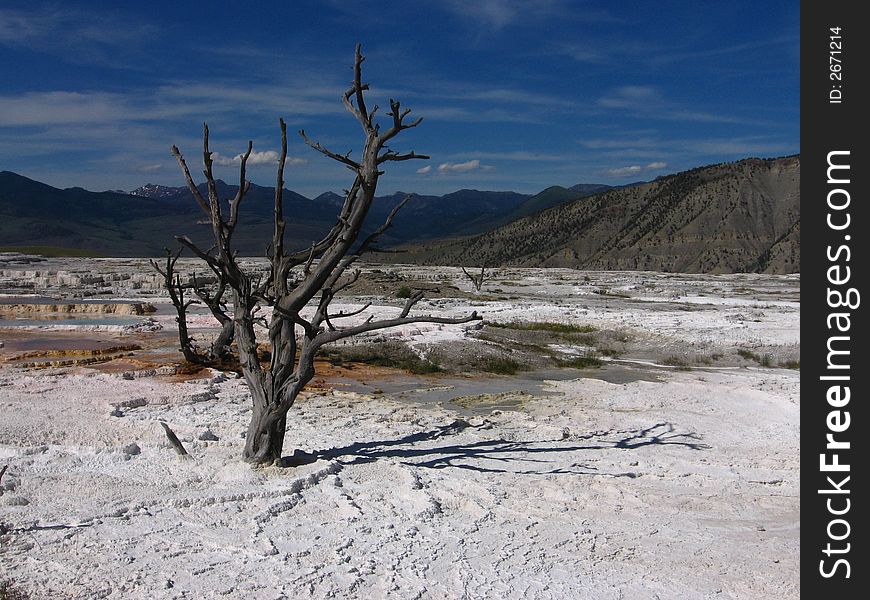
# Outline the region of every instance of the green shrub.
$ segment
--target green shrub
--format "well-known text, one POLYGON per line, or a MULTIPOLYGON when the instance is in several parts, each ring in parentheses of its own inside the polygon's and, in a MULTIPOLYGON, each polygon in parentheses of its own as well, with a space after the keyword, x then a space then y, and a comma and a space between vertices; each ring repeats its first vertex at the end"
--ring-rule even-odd
POLYGON ((519 362, 506 358, 487 358, 481 365, 481 370, 492 373, 507 375, 512 375, 523 369, 519 362))
POLYGON ((737 349, 737 354, 741 357, 747 360, 751 360, 756 362, 760 362, 760 356, 756 353, 744 348, 737 349))
POLYGON ((667 357, 663 360, 663 364, 666 365, 675 367, 679 370, 692 370, 688 363, 684 358, 677 356, 672 356, 667 357))
POLYGON ((597 348, 601 355, 612 358, 617 358, 623 355, 622 351, 611 348, 603 348, 597 348))
POLYGON ((590 333, 596 331, 596 327, 589 325, 577 325, 549 322, 514 322, 504 323, 488 322, 487 325, 498 328, 528 331, 547 331, 557 333, 590 333))
POLYGON ((402 286, 396 293, 396 297, 401 298, 410 298, 412 294, 412 290, 407 286, 402 286))

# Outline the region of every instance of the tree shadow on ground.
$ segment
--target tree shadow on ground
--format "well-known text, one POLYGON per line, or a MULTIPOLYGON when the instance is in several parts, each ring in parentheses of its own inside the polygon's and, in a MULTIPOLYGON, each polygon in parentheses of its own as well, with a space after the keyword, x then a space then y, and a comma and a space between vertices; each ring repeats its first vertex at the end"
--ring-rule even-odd
POLYGON ((557 440, 539 440, 517 441, 501 438, 435 446, 429 445, 417 445, 456 435, 468 430, 489 429, 489 424, 475 426, 462 419, 457 419, 450 424, 390 440, 361 442, 311 453, 298 451, 283 462, 289 467, 313 462, 319 459, 336 460, 346 465, 361 464, 384 458, 399 458, 404 465, 438 469, 451 467, 483 472, 529 474, 577 474, 635 478, 639 474, 632 472, 608 473, 599 472, 596 467, 580 462, 571 462, 571 453, 586 451, 633 450, 650 446, 681 446, 691 450, 702 450, 711 448, 700 441, 701 436, 693 432, 678 432, 670 422, 660 422, 645 428, 601 431, 583 435, 570 435, 557 440), (558 463, 562 465, 549 467, 558 463))

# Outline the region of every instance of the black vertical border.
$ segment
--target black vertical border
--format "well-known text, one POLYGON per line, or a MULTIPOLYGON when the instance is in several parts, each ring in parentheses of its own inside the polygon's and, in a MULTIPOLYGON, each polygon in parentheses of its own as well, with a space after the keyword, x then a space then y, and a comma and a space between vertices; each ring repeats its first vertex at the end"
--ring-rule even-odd
MULTIPOLYGON (((814 1, 801 2, 801 216, 802 221, 801 280, 801 589, 804 597, 844 600, 867 597, 869 564, 867 549, 870 539, 866 528, 868 493, 867 469, 869 428, 867 383, 870 369, 861 362, 868 353, 862 351, 869 342, 865 315, 870 298, 865 284, 870 266, 867 182, 870 172, 867 156, 870 110, 865 79, 870 78, 870 51, 866 40, 870 35, 870 22, 858 15, 862 2, 814 1), (833 373, 827 367, 829 336, 833 335, 848 335, 849 369, 836 372, 850 375, 850 403, 839 410, 849 411, 850 425, 847 431, 836 434, 836 439, 851 442, 848 450, 837 451, 840 463, 850 464, 848 495, 823 494, 818 491, 831 487, 827 475, 841 482, 843 473, 822 473, 819 455, 826 452, 829 406, 826 395, 831 382, 819 378, 833 373), (846 185, 828 184, 828 154, 833 151, 850 151, 847 160, 841 155, 837 162, 848 161, 850 182, 846 185), (827 298, 828 288, 844 290, 854 286, 861 294, 861 304, 855 309, 830 307, 827 298), (842 59, 842 81, 831 75, 832 28, 840 27, 842 53, 832 55, 842 59), (847 210, 830 211, 827 195, 834 188, 846 188, 851 198, 847 210), (828 315, 833 312, 850 312, 851 324, 849 333, 828 330, 828 315), (849 522, 849 537, 841 541, 829 540, 827 528, 832 519, 843 518, 849 522), (833 265, 850 266, 850 282, 837 287, 828 283, 828 269, 833 265), (829 571, 837 558, 845 558, 850 564, 850 578, 846 578, 843 564, 831 578, 824 578, 819 569, 823 559, 829 571), (827 224, 828 212, 836 212, 834 219, 841 223, 847 211, 851 220, 848 230, 834 231, 827 224), (832 497, 835 509, 843 507, 846 496, 851 501, 849 512, 839 517, 831 515, 825 502, 832 497), (838 261, 830 261, 827 254, 845 244, 851 248, 851 261, 845 262, 845 252, 838 261), (835 548, 850 544, 848 553, 824 555, 829 541, 835 548), (842 90, 842 102, 831 103, 831 90, 842 90)), ((840 522, 832 530, 839 537, 846 529, 840 522)), ((842 202, 844 196, 838 193, 835 200, 842 202)))

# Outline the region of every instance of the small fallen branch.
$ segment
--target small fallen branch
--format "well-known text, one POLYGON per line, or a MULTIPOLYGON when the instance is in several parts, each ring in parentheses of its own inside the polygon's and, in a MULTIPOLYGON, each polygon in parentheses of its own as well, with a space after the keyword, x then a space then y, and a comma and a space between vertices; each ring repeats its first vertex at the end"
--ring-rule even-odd
MULTIPOLYGON (((6 471, 8 467, 8 465, 4 465, 0 471, 0 484, 3 484, 2 483, 2 478, 6 471)), ((3 490, 2 485, 0 485, 0 495, 4 494, 3 493, 3 490)))
POLYGON ((189 454, 186 450, 181 442, 169 426, 164 421, 159 421, 163 428, 170 443, 178 455, 184 458, 190 458, 189 454))

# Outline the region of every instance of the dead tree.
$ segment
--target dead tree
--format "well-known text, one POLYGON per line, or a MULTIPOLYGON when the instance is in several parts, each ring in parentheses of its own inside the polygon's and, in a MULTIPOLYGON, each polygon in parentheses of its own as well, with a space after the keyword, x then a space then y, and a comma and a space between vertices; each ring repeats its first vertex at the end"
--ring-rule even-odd
POLYGON ((361 126, 365 139, 359 160, 329 150, 300 131, 305 144, 348 167, 355 175, 334 225, 324 237, 304 249, 288 251, 285 245, 285 220, 282 197, 287 149, 286 124, 280 119, 281 145, 274 199, 274 231, 267 251, 269 274, 262 278, 241 269, 232 242, 241 204, 250 185, 246 178, 246 163, 252 151, 252 142, 240 157, 239 189, 226 205, 219 198, 213 172, 207 123, 203 135, 203 162, 208 194, 201 195, 178 148, 172 148, 192 195, 210 220, 214 242, 214 250, 203 250, 185 236, 176 238, 222 277, 232 296, 235 337, 242 371, 252 397, 253 410, 247 433, 243 459, 258 466, 281 462, 288 410, 315 374, 314 357, 324 345, 367 332, 410 323, 424 322, 458 324, 481 319, 476 313, 460 318, 445 318, 428 315, 412 316, 411 309, 422 299, 422 292, 410 296, 396 316, 376 319, 373 315, 359 324, 339 328, 335 322, 356 313, 330 313, 330 305, 336 294, 356 281, 360 270, 347 271, 390 225, 407 198, 394 209, 383 224, 359 242, 362 228, 373 202, 381 171, 387 162, 429 158, 421 154, 396 152, 387 145, 403 131, 416 127, 422 120, 406 121, 410 110, 401 108, 399 101, 390 100, 389 125, 383 130, 375 118, 379 106, 367 107, 365 93, 370 87, 362 81, 361 69, 364 58, 356 46, 353 83, 343 95, 343 104, 361 126), (267 326, 268 364, 262 364, 258 358, 255 326, 258 310, 264 306, 272 308, 267 326))
POLYGON ((154 269, 162 276, 164 286, 176 311, 180 349, 186 360, 194 364, 216 366, 229 362, 230 348, 234 335, 234 328, 232 319, 227 313, 223 298, 227 286, 220 273, 216 272, 218 283, 216 291, 212 293, 193 276, 193 284, 184 285, 180 276, 175 270, 175 265, 181 253, 181 249, 173 253, 167 247, 165 264, 162 266, 154 260, 149 261, 154 269), (213 341, 207 354, 200 350, 188 333, 187 320, 187 311, 190 305, 204 303, 221 326, 221 331, 213 341), (191 290, 199 299, 185 299, 185 289, 191 290))
POLYGON ((165 265, 163 267, 154 260, 149 260, 152 267, 162 276, 164 281, 163 285, 167 292, 176 311, 176 321, 178 325, 178 331, 180 350, 188 362, 195 364, 207 364, 207 358, 201 353, 188 333, 187 324, 187 309, 196 301, 192 299, 185 299, 185 287, 182 283, 180 276, 173 270, 182 250, 180 249, 174 253, 167 248, 165 265))
POLYGON ((229 315, 223 297, 226 290, 226 283, 221 273, 217 273, 218 277, 217 289, 212 294, 205 285, 200 285, 194 272, 192 289, 197 296, 210 311, 212 315, 221 325, 221 330, 217 337, 213 340, 209 350, 209 357, 213 363, 224 363, 231 357, 231 347, 234 337, 234 321, 229 315))
POLYGON ((462 270, 465 275, 471 282, 476 292, 480 292, 487 275, 486 272, 486 266, 482 265, 479 275, 473 275, 466 270, 463 265, 462 270))

